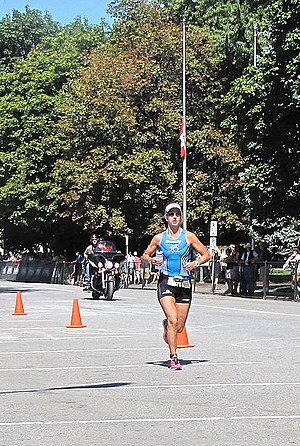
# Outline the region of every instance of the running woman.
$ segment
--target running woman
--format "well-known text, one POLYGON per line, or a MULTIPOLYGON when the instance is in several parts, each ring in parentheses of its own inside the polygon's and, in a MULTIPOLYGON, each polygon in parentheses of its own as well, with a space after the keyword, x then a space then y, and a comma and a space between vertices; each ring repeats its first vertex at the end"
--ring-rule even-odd
POLYGON ((163 232, 155 235, 148 246, 143 255, 143 259, 160 268, 160 273, 157 288, 157 296, 166 317, 163 322, 164 332, 163 338, 169 347, 170 353, 170 368, 174 370, 181 370, 182 366, 177 355, 177 333, 183 332, 191 304, 192 296, 192 285, 190 277, 190 272, 196 267, 208 261, 211 257, 205 246, 203 245, 195 234, 182 228, 182 224, 183 220, 181 207, 178 203, 172 202, 166 206, 165 213, 165 218, 168 224, 167 229, 163 232), (191 260, 192 250, 197 251, 198 255, 197 260, 191 260), (161 251, 159 256, 153 257, 155 251, 161 251))

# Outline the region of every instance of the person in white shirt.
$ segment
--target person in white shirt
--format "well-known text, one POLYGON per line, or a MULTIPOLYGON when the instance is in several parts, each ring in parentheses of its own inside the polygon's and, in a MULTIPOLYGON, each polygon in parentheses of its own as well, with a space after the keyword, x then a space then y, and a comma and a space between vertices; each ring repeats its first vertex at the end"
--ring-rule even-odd
POLYGON ((299 299, 300 297, 300 246, 296 247, 294 247, 292 253, 285 262, 283 266, 283 270, 288 271, 288 270, 292 271, 292 283, 295 288, 297 299, 299 299))

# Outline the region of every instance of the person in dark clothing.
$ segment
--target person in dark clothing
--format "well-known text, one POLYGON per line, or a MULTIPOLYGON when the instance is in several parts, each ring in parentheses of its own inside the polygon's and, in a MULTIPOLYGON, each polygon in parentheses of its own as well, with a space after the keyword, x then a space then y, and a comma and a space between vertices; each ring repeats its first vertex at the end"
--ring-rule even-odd
POLYGON ((71 262, 73 265, 73 271, 71 275, 74 285, 79 285, 80 279, 82 272, 83 256, 78 252, 76 252, 76 256, 75 260, 71 262))
POLYGON ((241 269, 242 273, 241 288, 241 295, 252 296, 254 293, 256 285, 256 264, 258 256, 257 252, 251 248, 251 244, 247 243, 245 246, 245 249, 241 256, 241 269))

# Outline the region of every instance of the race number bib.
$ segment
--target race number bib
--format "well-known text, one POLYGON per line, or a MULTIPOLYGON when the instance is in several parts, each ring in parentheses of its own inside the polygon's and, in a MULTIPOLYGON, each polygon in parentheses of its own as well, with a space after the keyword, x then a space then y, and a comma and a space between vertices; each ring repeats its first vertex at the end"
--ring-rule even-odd
POLYGON ((184 279, 176 277, 168 277, 167 283, 169 286, 176 287, 185 288, 189 288, 191 287, 191 283, 189 279, 184 279))

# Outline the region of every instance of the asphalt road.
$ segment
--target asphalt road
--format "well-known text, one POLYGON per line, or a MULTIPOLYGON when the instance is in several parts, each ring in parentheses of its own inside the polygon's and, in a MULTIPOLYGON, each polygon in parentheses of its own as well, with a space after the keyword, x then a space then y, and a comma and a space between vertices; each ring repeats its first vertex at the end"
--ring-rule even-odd
POLYGON ((0 446, 74 445, 133 446, 175 445, 204 446, 284 446, 300 444, 300 303, 195 294, 187 326, 189 341, 196 344, 195 348, 181 349, 179 353, 184 365, 183 371, 171 371, 168 367, 168 351, 162 339, 161 313, 154 290, 131 289, 118 291, 113 301, 93 301, 77 287, 58 285, 16 283, 0 281, 0 395, 1 401, 0 446), (82 322, 87 328, 69 328, 73 298, 78 298, 82 322), (26 315, 13 316, 17 290, 20 290, 26 315))

